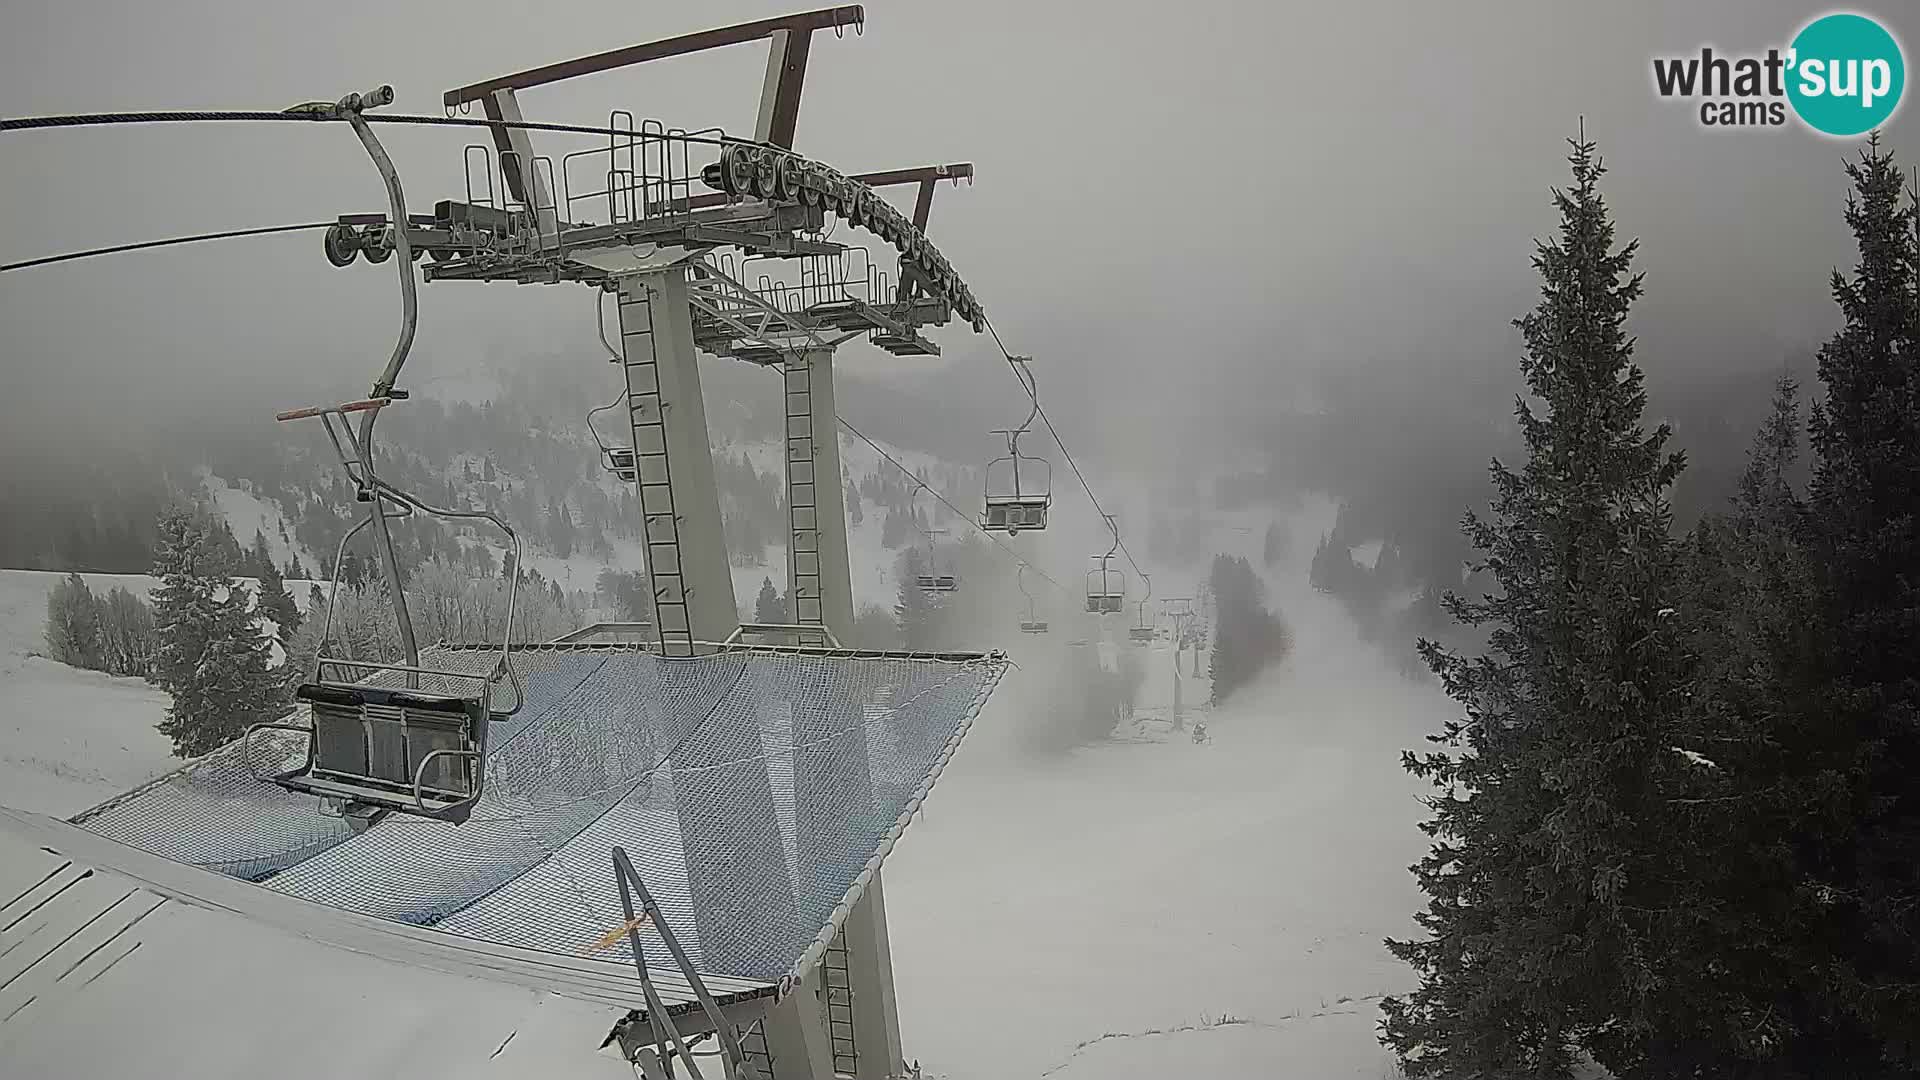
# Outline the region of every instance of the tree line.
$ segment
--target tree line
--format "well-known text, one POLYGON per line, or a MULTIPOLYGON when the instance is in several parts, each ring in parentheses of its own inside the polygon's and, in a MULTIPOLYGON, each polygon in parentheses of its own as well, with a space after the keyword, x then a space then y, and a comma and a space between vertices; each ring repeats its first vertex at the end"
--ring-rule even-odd
POLYGON ((1646 393, 1626 321, 1644 286, 1598 187, 1604 171, 1591 141, 1572 140, 1570 187, 1554 190, 1560 230, 1536 246, 1539 304, 1519 321, 1527 395, 1514 405, 1524 453, 1516 465, 1492 464, 1492 509, 1462 523, 1490 589, 1478 598, 1448 595, 1447 613, 1487 637, 1475 656, 1421 642, 1423 655, 1465 714, 1431 737, 1436 749, 1404 757, 1407 769, 1431 782, 1430 852, 1413 870, 1427 898, 1420 937, 1388 944, 1421 977, 1417 990, 1385 1001, 1382 1034, 1410 1077, 1562 1078, 1589 1059, 1621 1078, 1897 1078, 1920 1073, 1920 622, 1920 249, 1914 193, 1876 136, 1846 170, 1852 189, 1844 215, 1858 245, 1856 266, 1830 280, 1844 325, 1816 355, 1822 394, 1803 415, 1797 383, 1783 377, 1730 503, 1683 532, 1675 530, 1672 492, 1686 465, 1666 426, 1643 427, 1646 393))

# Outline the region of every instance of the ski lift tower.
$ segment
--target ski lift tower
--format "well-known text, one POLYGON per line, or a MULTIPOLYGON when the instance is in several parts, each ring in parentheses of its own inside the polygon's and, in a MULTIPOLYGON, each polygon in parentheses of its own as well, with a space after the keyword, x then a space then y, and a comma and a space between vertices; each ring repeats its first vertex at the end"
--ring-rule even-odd
MULTIPOLYGON (((967 286, 923 233, 937 181, 972 177, 968 163, 848 175, 791 149, 814 32, 861 30, 865 13, 856 5, 821 9, 631 46, 478 82, 446 92, 448 113, 482 106, 493 143, 465 148, 466 191, 400 223, 414 253, 429 255, 424 281, 580 282, 616 295, 630 445, 611 449, 638 489, 660 646, 669 656, 706 652, 739 629, 706 431, 696 351, 777 367, 786 383, 791 582, 798 621, 846 635, 853 621, 830 357, 838 345, 858 335, 896 355, 938 355, 920 329, 958 319, 983 332, 985 317, 967 286), (771 42, 753 138, 674 128, 616 109, 596 145, 554 156, 537 152, 518 97, 528 90, 655 60, 756 41, 771 42), (897 250, 897 268, 889 273, 862 248, 827 238, 829 215, 873 234, 897 250), (889 205, 874 189, 905 184, 919 189, 912 218, 889 205)), ((329 260, 343 266, 360 254, 381 263, 395 250, 395 223, 385 214, 343 215, 326 237, 329 260)))
MULTIPOLYGON (((628 446, 607 448, 608 457, 638 490, 660 652, 688 657, 719 649, 741 631, 722 529, 697 361, 699 351, 779 369, 785 385, 790 577, 797 623, 820 628, 820 643, 850 632, 853 614, 831 364, 836 346, 859 335, 896 356, 937 355, 940 349, 919 331, 957 319, 984 333, 985 317, 969 288, 924 234, 937 181, 972 177, 972 165, 955 164, 850 175, 793 151, 801 91, 815 33, 861 31, 864 9, 850 4, 638 44, 481 81, 445 93, 448 115, 482 107, 492 144, 466 147, 464 198, 438 200, 429 214, 407 214, 397 180, 391 184, 393 214, 344 214, 326 236, 326 255, 335 266, 425 253, 424 282, 582 283, 616 296, 628 446), (589 147, 552 156, 534 145, 580 134, 542 132, 524 119, 519 98, 525 91, 646 62, 763 40, 771 46, 752 138, 674 128, 617 109, 589 147), (880 268, 864 248, 830 238, 830 215, 894 248, 895 268, 880 268), (918 187, 911 217, 890 206, 874 189, 898 184, 918 187)), ((766 1021, 777 1080, 853 1075, 860 1080, 892 1080, 902 1060, 880 879, 876 874, 823 959, 766 1021)))

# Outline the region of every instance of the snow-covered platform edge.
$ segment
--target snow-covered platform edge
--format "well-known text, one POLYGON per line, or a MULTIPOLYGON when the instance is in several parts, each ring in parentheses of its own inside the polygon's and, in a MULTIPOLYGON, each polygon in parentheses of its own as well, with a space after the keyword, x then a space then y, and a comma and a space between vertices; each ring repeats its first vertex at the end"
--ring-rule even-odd
MULTIPOLYGON (((320 944, 405 965, 561 995, 579 1001, 629 1010, 643 1004, 640 980, 623 965, 504 946, 379 919, 293 897, 143 852, 55 819, 0 807, 0 827, 25 843, 127 879, 156 894, 195 907, 235 915, 320 944)), ((702 975, 718 1003, 725 1005, 774 996, 775 985, 752 980, 702 975)), ((653 973, 656 989, 670 1008, 696 1005, 692 989, 674 972, 653 973)))

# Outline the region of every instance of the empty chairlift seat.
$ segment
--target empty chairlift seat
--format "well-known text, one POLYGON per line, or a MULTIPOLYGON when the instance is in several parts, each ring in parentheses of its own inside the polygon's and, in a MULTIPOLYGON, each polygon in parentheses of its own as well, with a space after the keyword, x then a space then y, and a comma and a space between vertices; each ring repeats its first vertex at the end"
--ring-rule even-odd
POLYGON ((1016 447, 1021 431, 1002 431, 1008 437, 1008 455, 989 461, 984 473, 983 510, 979 524, 984 531, 1015 535, 1022 531, 1046 529, 1050 501, 1051 465, 1046 460, 1022 456, 1016 447))
POLYGON ((624 446, 603 447, 602 454, 603 468, 627 483, 636 483, 638 479, 636 456, 633 448, 624 446))
POLYGON ((1096 614, 1117 614, 1123 611, 1126 595, 1126 580, 1124 572, 1111 567, 1111 556, 1094 556, 1101 565, 1086 575, 1086 612, 1096 614))
POLYGON ((308 683, 297 688, 295 698, 312 706, 312 754, 299 786, 315 794, 363 804, 387 804, 403 798, 415 811, 438 817, 465 817, 460 811, 478 796, 490 716, 482 699, 369 686, 308 683))
MULTIPOLYGON (((356 436, 347 422, 349 414, 386 408, 392 400, 373 399, 337 406, 281 413, 280 420, 319 417, 367 513, 339 541, 327 608, 311 678, 296 688, 295 698, 309 708, 310 723, 288 720, 252 725, 245 734, 241 754, 249 769, 292 791, 311 794, 340 807, 341 814, 370 818, 389 810, 457 823, 466 821, 484 786, 487 733, 492 720, 517 713, 525 698, 509 661, 519 576, 509 579, 498 657, 490 671, 482 674, 422 669, 409 630, 401 636, 410 664, 381 663, 328 656, 344 557, 353 538, 369 525, 384 545, 386 519, 421 513, 442 519, 489 522, 502 533, 515 566, 521 565, 523 553, 515 531, 491 511, 429 506, 374 474, 369 424, 356 436), (305 753, 296 758, 289 734, 273 739, 264 758, 255 757, 257 732, 272 729, 304 737, 305 753), (502 686, 513 687, 512 709, 495 709, 502 686)), ((399 626, 408 627, 406 600, 395 582, 392 597, 399 626)))
POLYGON ((989 531, 999 531, 1015 534, 1023 530, 1042 530, 1046 528, 1049 503, 1045 497, 1025 498, 1013 495, 990 495, 986 497, 985 510, 982 517, 982 527, 989 531))

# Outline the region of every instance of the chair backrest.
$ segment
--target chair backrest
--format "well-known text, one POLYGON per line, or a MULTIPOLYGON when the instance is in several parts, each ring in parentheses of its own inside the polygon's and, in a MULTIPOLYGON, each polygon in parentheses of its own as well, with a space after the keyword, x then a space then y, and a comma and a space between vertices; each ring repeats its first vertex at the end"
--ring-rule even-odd
POLYGON ((296 699, 311 703, 314 723, 312 769, 315 776, 382 788, 411 796, 417 778, 422 791, 457 798, 472 797, 479 783, 473 753, 483 752, 488 719, 484 697, 463 697, 359 685, 309 683, 296 688, 296 699))

